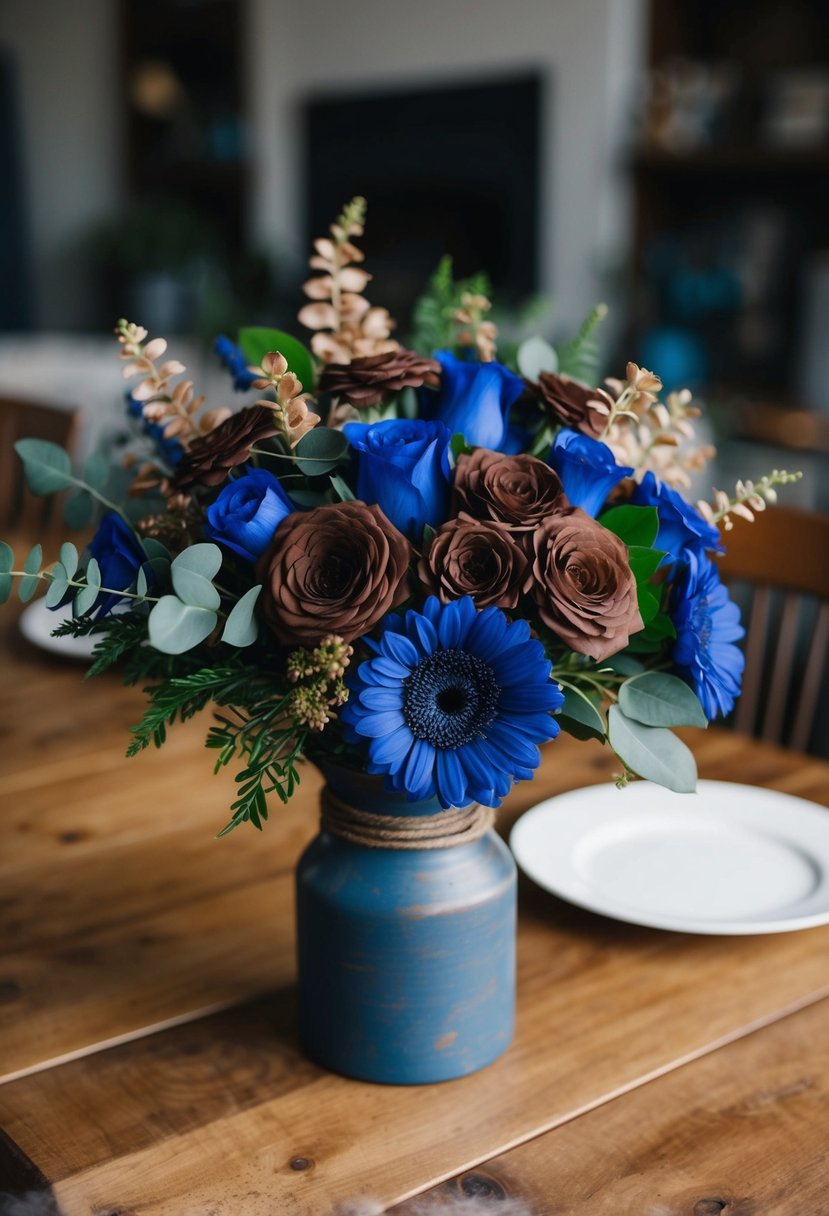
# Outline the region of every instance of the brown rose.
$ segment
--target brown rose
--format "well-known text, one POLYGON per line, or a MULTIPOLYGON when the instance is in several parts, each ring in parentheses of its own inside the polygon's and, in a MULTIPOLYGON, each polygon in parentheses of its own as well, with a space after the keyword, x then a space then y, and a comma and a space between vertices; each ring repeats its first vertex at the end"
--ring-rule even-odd
POLYGON ((248 460, 252 449, 256 444, 278 433, 272 409, 258 405, 240 410, 218 425, 214 430, 192 442, 177 465, 172 482, 173 490, 189 490, 197 484, 212 487, 221 485, 227 478, 230 469, 248 460))
POLYGON ((564 507, 567 503, 558 474, 541 460, 526 454, 510 456, 480 448, 471 453, 459 455, 455 472, 453 503, 455 513, 464 512, 475 518, 492 521, 499 527, 513 532, 531 532, 554 510, 564 507))
POLYGON ((526 395, 540 404, 552 415, 553 419, 567 427, 578 430, 597 439, 604 429, 613 401, 609 394, 601 388, 593 388, 569 377, 549 372, 541 372, 538 381, 525 380, 526 395))
POLYGON ((463 514, 456 519, 448 521, 438 531, 427 553, 419 560, 418 577, 428 592, 435 594, 445 603, 468 595, 472 597, 479 608, 493 605, 513 610, 532 579, 528 559, 508 534, 491 523, 475 520, 463 514))
POLYGON ((408 387, 417 388, 425 383, 434 386, 439 382, 440 365, 437 361, 422 356, 413 351, 401 347, 369 356, 356 357, 346 364, 329 362, 324 368, 320 376, 319 390, 345 399, 357 409, 378 405, 390 394, 399 392, 408 387))
POLYGON ((317 643, 327 633, 339 634, 347 642, 369 631, 384 615, 408 597, 407 574, 411 553, 408 541, 388 520, 378 506, 350 500, 291 515, 278 527, 273 542, 260 559, 256 572, 265 589, 260 599, 262 616, 280 640, 287 644, 317 643))
POLYGON ((631 635, 644 627, 638 608, 636 583, 628 561, 626 547, 620 539, 579 508, 569 508, 548 517, 533 536, 535 558, 533 569, 535 581, 532 591, 542 621, 573 650, 601 661, 625 647, 631 635))

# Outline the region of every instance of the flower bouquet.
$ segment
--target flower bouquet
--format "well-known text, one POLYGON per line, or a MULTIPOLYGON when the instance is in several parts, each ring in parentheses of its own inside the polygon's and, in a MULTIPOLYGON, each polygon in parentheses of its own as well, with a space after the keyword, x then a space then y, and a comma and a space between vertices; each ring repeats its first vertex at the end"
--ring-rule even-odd
POLYGON ((207 409, 162 340, 123 320, 116 329, 134 435, 114 468, 96 454, 79 473, 61 448, 31 438, 16 445, 35 495, 66 491, 70 517, 102 513, 84 556, 69 542, 47 566, 37 545, 17 570, 9 545, 0 546, 0 596, 7 599, 15 576, 24 601, 44 582, 48 606, 70 612, 56 633, 97 635, 92 674, 119 662, 125 682, 145 684, 149 706, 133 732, 129 755, 164 742, 168 726, 213 704, 217 718, 206 739, 217 767, 236 764, 238 792, 222 834, 246 822, 262 828, 272 795, 286 802, 297 788, 302 758, 316 762, 330 778, 329 827, 352 847, 378 844, 363 837, 412 804, 433 824, 443 812, 464 838, 466 807, 496 808, 516 781, 531 779, 540 761, 539 747, 563 731, 605 744, 617 755, 619 783, 638 775, 683 792, 695 788, 694 757, 671 728, 705 723, 729 711, 739 690, 743 662, 739 614, 717 576, 716 555, 734 516, 752 517, 791 476, 779 472, 693 507, 680 493, 712 452, 693 443, 694 408, 686 391, 660 398, 659 378, 630 362, 624 378, 591 388, 598 308, 573 341, 556 349, 537 336, 499 355, 485 282, 455 282, 445 259, 417 306, 411 349, 397 342, 389 313, 368 303, 360 248, 365 203, 356 198, 315 245, 300 323, 312 332, 309 347, 286 332, 254 327, 215 344, 239 391, 256 397, 239 410, 207 409))

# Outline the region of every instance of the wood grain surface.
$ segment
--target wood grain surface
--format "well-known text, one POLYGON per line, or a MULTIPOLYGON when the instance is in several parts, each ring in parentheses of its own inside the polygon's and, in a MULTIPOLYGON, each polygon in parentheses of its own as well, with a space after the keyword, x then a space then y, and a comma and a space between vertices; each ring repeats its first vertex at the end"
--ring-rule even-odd
MULTIPOLYGON (((293 808, 277 810, 263 835, 246 828, 223 841, 213 839, 228 803, 228 780, 214 777, 202 743, 208 717, 173 730, 166 750, 124 761, 126 730, 140 713, 141 695, 106 676, 81 689, 77 668, 52 662, 8 633, 0 639, 0 729, 9 761, 0 810, 4 844, 0 860, 0 1059, 6 1082, 0 1089, 0 1128, 53 1184, 64 1216, 282 1216, 325 1216, 349 1198, 368 1193, 388 1207, 528 1141, 542 1143, 666 1082, 655 1079, 732 1041, 829 995, 829 927, 798 934, 737 939, 699 938, 627 926, 580 911, 522 882, 520 897, 518 1027, 515 1043, 496 1065, 463 1080, 422 1088, 372 1086, 328 1075, 305 1060, 297 1047, 293 994, 293 864, 315 827, 317 783, 311 771, 293 808)), ((829 766, 722 732, 690 734, 704 776, 764 784, 829 805, 829 766)), ((505 832, 519 812, 553 792, 608 779, 614 764, 601 748, 561 738, 548 748, 537 781, 516 788, 499 820, 505 832)))
POLYGON ((825 1000, 673 1072, 447 1182, 419 1198, 390 1209, 394 1216, 439 1216, 455 1197, 473 1196, 496 1216, 507 1197, 524 1203, 530 1216, 824 1216, 829 1209, 826 1161, 829 1132, 829 1008, 825 1000))

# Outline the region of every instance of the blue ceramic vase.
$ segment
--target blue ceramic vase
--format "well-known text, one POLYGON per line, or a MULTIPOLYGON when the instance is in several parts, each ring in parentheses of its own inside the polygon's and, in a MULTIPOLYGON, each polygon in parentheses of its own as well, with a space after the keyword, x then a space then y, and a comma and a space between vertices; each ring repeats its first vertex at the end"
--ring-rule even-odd
MULTIPOLYGON (((309 1057, 337 1073, 365 1080, 396 1084, 419 1084, 453 1079, 481 1069, 504 1052, 513 1035, 515 994, 516 869, 508 848, 491 829, 474 841, 448 847, 400 849, 353 844, 323 827, 300 859, 297 872, 297 915, 300 1037, 309 1057)), ((399 817, 402 825, 413 816, 435 815, 442 810, 436 799, 410 803, 402 796, 384 791, 382 779, 334 767, 324 771, 330 792, 349 806, 375 814, 399 817)))

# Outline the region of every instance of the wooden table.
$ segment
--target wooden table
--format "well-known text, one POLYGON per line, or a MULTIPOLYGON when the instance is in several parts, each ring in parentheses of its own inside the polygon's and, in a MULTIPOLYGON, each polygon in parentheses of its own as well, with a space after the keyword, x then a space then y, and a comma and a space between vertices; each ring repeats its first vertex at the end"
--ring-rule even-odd
MULTIPOLYGON (((141 695, 106 676, 82 687, 81 670, 38 653, 17 639, 8 608, 0 641, 0 734, 3 760, 0 883, 0 1193, 40 1192, 38 1216, 328 1216, 362 1195, 399 1215, 443 1211, 449 1195, 480 1196, 482 1210, 549 1216, 820 1216, 829 1211, 829 927, 788 935, 727 939, 686 936, 624 925, 577 910, 524 883, 520 893, 518 1023, 515 1043, 498 1063, 464 1080, 423 1088, 381 1087, 330 1076, 304 1059, 296 1045, 291 868, 314 829, 317 780, 311 771, 293 807, 277 811, 263 836, 246 827, 218 842, 231 790, 229 777, 214 778, 202 741, 208 718, 173 729, 166 750, 124 760, 127 727, 139 714, 141 695)), ((692 737, 703 775, 765 785, 829 804, 829 766, 714 730, 692 737)), ((504 830, 531 804, 556 791, 607 780, 613 761, 598 747, 560 739, 549 747, 537 782, 517 787, 499 821, 504 830)))

